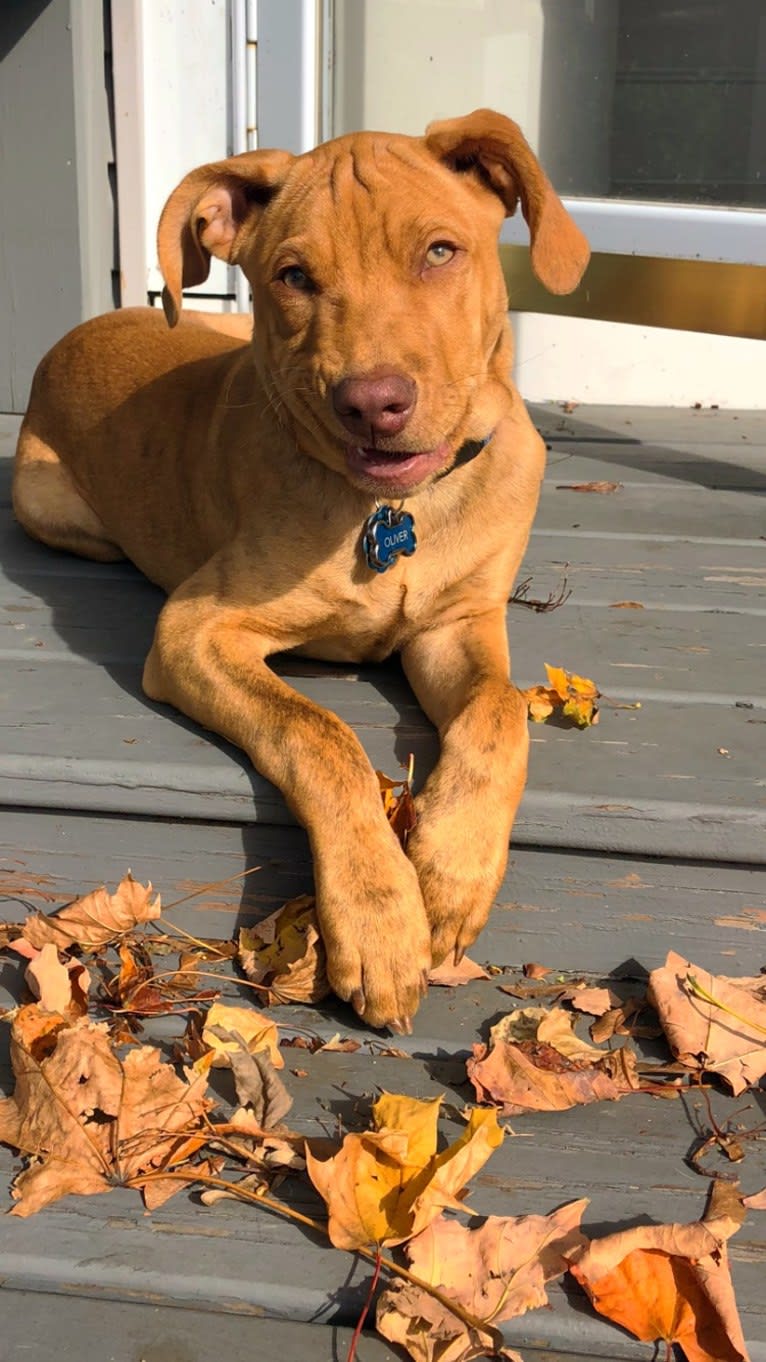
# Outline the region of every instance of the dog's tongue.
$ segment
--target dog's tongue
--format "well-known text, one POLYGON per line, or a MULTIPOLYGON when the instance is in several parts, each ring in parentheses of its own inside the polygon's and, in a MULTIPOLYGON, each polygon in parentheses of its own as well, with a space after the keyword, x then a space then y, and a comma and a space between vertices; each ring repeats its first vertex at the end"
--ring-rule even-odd
POLYGON ((444 444, 431 450, 414 452, 405 450, 390 451, 368 447, 349 447, 347 456, 350 470, 378 482, 383 487, 389 483, 393 491, 401 491, 415 486, 442 467, 448 456, 448 446, 444 444))

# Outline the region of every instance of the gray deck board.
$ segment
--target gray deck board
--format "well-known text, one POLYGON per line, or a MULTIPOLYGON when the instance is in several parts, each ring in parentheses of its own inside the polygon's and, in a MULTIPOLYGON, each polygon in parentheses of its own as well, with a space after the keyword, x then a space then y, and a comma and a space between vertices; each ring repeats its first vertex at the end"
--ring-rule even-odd
MULTIPOLYGON (((545 491, 524 567, 531 596, 545 598, 565 581, 573 594, 558 610, 539 615, 517 604, 508 609, 515 680, 522 685, 543 681, 544 661, 592 676, 605 694, 600 725, 586 733, 533 725, 529 784, 497 906, 470 954, 506 972, 463 989, 430 989, 413 1036, 395 1041, 411 1060, 381 1057, 379 1040, 341 1003, 274 1010, 284 1030, 357 1037, 362 1048, 351 1055, 284 1050, 294 1128, 316 1133, 364 1120, 365 1107, 382 1087, 421 1096, 445 1093, 444 1135, 454 1137, 466 1100, 464 1058, 492 1020, 516 1003, 501 990, 530 959, 587 979, 639 980, 673 948, 713 972, 754 973, 762 966, 766 923, 766 415, 756 413, 545 407, 532 412, 551 446, 545 491), (565 491, 559 485, 599 479, 623 484, 611 496, 565 491), (611 608, 629 599, 644 609, 611 608)), ((103 567, 51 552, 28 541, 8 515, 9 462, 0 457, 0 917, 16 920, 31 908, 49 908, 130 868, 162 890, 165 906, 199 888, 201 895, 167 914, 192 933, 225 937, 312 884, 307 842, 276 795, 232 749, 140 695, 140 667, 162 597, 126 564, 103 567), (246 882, 216 883, 258 864, 246 882)), ((14 1357, 47 1362, 51 1337, 79 1343, 83 1362, 193 1362, 213 1353, 342 1359, 366 1289, 368 1269, 266 1212, 230 1203, 207 1209, 183 1193, 149 1218, 126 1192, 67 1199, 32 1221, 0 1218, 0 1330, 14 1357)), ((693 1219, 701 1213, 707 1184, 684 1161, 694 1138, 695 1102, 663 1102, 643 1096, 563 1112, 513 1119, 511 1135, 474 1182, 470 1205, 481 1215, 548 1211, 575 1196, 591 1197, 585 1227, 595 1234, 644 1219, 693 1219)), ((413 750, 421 780, 434 756, 433 739, 397 667, 347 669, 282 658, 275 664, 304 693, 332 707, 354 726, 374 761, 392 774, 413 750)), ((530 1359, 647 1359, 653 1351, 595 1317, 554 1285, 551 1309, 511 1322, 506 1337, 530 1359)), ((753 1212, 730 1246, 735 1285, 753 1362, 766 1362, 766 1215, 753 1212)), ((739 1171, 746 1192, 766 1184, 766 1141, 751 1142, 739 1171)), ((0 961, 0 1007, 18 997, 18 969, 0 961)), ((284 1184, 285 1197, 312 1215, 319 1207, 305 1184, 284 1184)), ((164 1018, 148 1026, 146 1038, 167 1045, 180 1023, 164 1018)), ((394 1356, 379 1339, 364 1338, 358 1356, 381 1362, 394 1356)), ((0 1206, 5 1205, 13 1158, 1 1149, 0 1206)), ((0 454, 9 453, 16 422, 0 420, 0 454)), ((713 1100, 719 1121, 741 1106, 718 1093, 713 1100)), ((765 1095, 758 1093, 741 1121, 756 1125, 765 1095)), ((0 1086, 8 1081, 6 1052, 0 1047, 0 1086)))

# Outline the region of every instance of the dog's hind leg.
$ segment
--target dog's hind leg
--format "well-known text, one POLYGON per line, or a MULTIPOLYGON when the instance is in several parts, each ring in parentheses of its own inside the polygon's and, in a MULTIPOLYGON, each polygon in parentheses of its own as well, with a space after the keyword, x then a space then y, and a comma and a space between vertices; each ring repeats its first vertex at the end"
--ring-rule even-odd
POLYGON ((19 437, 13 483, 13 506, 17 519, 30 535, 54 548, 63 549, 83 557, 105 562, 115 561, 124 558, 122 550, 111 540, 103 523, 79 493, 69 472, 52 447, 32 431, 25 420, 19 437))

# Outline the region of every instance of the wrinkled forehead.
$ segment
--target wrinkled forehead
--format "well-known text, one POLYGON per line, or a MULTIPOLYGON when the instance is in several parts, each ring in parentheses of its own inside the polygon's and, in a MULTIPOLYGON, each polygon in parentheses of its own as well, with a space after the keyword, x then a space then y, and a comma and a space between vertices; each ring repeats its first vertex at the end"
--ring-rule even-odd
POLYGON ((378 230, 394 241, 397 233, 412 224, 449 228, 468 236, 477 235, 480 228, 496 227, 504 215, 498 201, 469 176, 457 174, 442 164, 427 150, 424 139, 399 135, 368 132, 335 139, 296 159, 283 188, 274 203, 273 230, 287 234, 336 225, 346 238, 354 225, 362 235, 378 230))

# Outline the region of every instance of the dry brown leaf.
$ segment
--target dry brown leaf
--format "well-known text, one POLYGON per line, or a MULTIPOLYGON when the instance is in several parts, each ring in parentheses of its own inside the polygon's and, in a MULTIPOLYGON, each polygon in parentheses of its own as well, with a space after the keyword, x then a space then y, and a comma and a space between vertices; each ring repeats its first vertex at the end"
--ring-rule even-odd
POLYGON ((516 1115, 533 1110, 565 1110, 572 1106, 602 1100, 616 1100, 640 1087, 633 1053, 625 1049, 601 1051, 580 1041, 573 1033, 571 1017, 561 1009, 526 1008, 510 1013, 491 1029, 489 1046, 475 1044, 472 1059, 467 1060, 467 1072, 476 1092, 478 1101, 497 1106, 503 1115, 516 1115))
MULTIPOLYGON (((264 1050, 268 1051, 275 1068, 284 1068, 284 1061, 280 1050, 276 1024, 268 1017, 253 1008, 213 1003, 205 1018, 201 1038, 202 1042, 212 1053, 212 1067, 230 1067, 231 1056, 238 1053, 242 1042, 251 1054, 264 1050)), ((203 1072, 207 1066, 208 1058, 204 1053, 195 1062, 195 1068, 203 1072)))
POLYGON ((507 1358, 518 1356, 503 1348, 497 1349, 491 1326, 547 1304, 546 1283, 564 1273, 568 1266, 567 1256, 588 1243, 578 1226, 587 1201, 583 1200, 566 1205, 550 1216, 488 1217, 479 1228, 467 1229, 457 1222, 440 1217, 405 1246, 410 1269, 419 1278, 487 1324, 487 1330, 472 1329, 427 1292, 406 1282, 389 1288, 378 1301, 377 1328, 385 1338, 406 1348, 415 1362, 461 1362, 484 1356, 507 1358))
POLYGON ((648 997, 657 1012, 670 1047, 676 1057, 689 1068, 717 1074, 725 1080, 737 1095, 766 1075, 766 977, 734 978, 713 975, 674 952, 670 952, 663 967, 650 973, 648 997))
POLYGON ((522 971, 525 978, 536 980, 544 978, 551 972, 551 968, 536 962, 528 962, 522 965, 522 971))
MULTIPOLYGON (((253 1053, 249 1050, 244 1040, 237 1035, 240 1045, 238 1050, 230 1052, 228 1056, 234 1079, 238 1102, 247 1112, 262 1130, 269 1130, 278 1126, 292 1106, 292 1098, 277 1073, 270 1055, 265 1049, 253 1053)), ((231 1121, 236 1124, 236 1112, 231 1121)))
POLYGON ((548 686, 534 686, 520 692, 526 701, 530 718, 535 722, 543 722, 554 713, 569 719, 579 727, 592 726, 598 722, 599 716, 597 701, 600 697, 600 692, 593 681, 546 663, 545 668, 548 678, 548 686))
POLYGON ((606 987, 592 987, 579 990, 574 994, 570 1000, 572 1007, 579 1011, 585 1012, 596 1017, 600 1017, 608 1011, 621 1005, 621 998, 613 989, 606 987))
POLYGON ((31 916, 24 925, 23 936, 39 949, 49 942, 64 950, 74 945, 87 949, 100 947, 132 930, 139 924, 159 918, 161 909, 160 895, 153 896, 152 884, 140 885, 129 872, 120 883, 114 894, 110 895, 104 886, 66 906, 53 916, 38 914, 31 916))
POLYGON ((417 824, 417 815, 411 789, 413 759, 410 758, 410 770, 407 777, 399 780, 393 780, 377 769, 376 772, 385 814, 402 847, 406 848, 408 837, 417 824))
POLYGON ((597 1240, 572 1255, 570 1270, 598 1311, 645 1342, 679 1343, 688 1362, 749 1362, 739 1320, 728 1265, 726 1241, 739 1228, 745 1213, 735 1185, 723 1181, 715 1183, 704 1219, 693 1223, 641 1226, 597 1240))
POLYGON ((600 480, 571 484, 558 484, 556 490, 567 490, 580 493, 611 494, 621 489, 623 485, 618 482, 600 480))
POLYGON ((623 609, 643 609, 645 608, 643 604, 639 602, 630 600, 624 600, 610 603, 610 608, 623 609))
POLYGON ((88 1008, 88 992, 90 985, 90 974, 81 962, 68 957, 62 962, 59 958, 59 951, 55 945, 48 943, 39 950, 29 942, 19 942, 19 952, 29 960, 24 977, 32 993, 44 1010, 59 1014, 69 1020, 86 1015, 88 1008))
POLYGON ((766 1186, 759 1192, 743 1197, 743 1204, 750 1209, 761 1209, 766 1210, 766 1186))
POLYGON ((459 964, 455 965, 451 956, 439 965, 428 972, 428 983, 437 986, 460 986, 476 980, 485 980, 491 977, 486 970, 468 957, 464 955, 459 964))
POLYGON ((360 1048, 360 1042, 354 1040, 350 1038, 341 1038, 340 1033, 336 1033, 330 1040, 316 1047, 316 1052, 327 1052, 356 1053, 360 1048))
POLYGON ((471 1111, 468 1125, 458 1141, 437 1154, 437 1126, 441 1097, 427 1101, 386 1093, 372 1106, 373 1131, 346 1135, 338 1153, 323 1160, 307 1149, 307 1169, 312 1182, 329 1207, 329 1239, 338 1248, 354 1249, 372 1244, 400 1244, 424 1228, 445 1208, 462 1208, 460 1197, 472 1175, 482 1167, 503 1137, 494 1112, 471 1111))
POLYGON ((203 1144, 207 1134, 194 1133, 210 1103, 205 1098, 206 1076, 187 1082, 151 1046, 129 1051, 122 1061, 112 1052, 106 1026, 80 1019, 72 1023, 33 1004, 18 1010, 11 1027, 11 1060, 16 1080, 14 1095, 0 1102, 0 1139, 33 1159, 13 1185, 14 1215, 29 1216, 68 1193, 95 1194, 130 1180, 136 1186, 142 1175, 182 1164, 203 1144))
POLYGON ((295 1001, 315 1003, 323 999, 331 992, 326 972, 326 955, 319 931, 313 897, 304 895, 290 901, 279 910, 253 928, 240 929, 237 959, 244 973, 253 982, 264 986, 268 1003, 295 1001))

